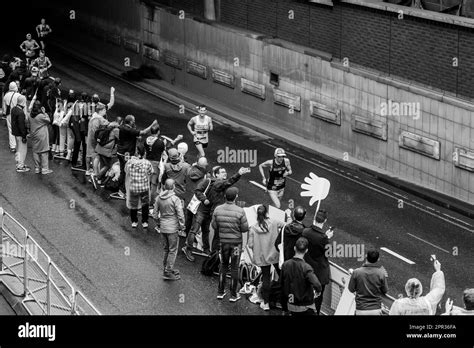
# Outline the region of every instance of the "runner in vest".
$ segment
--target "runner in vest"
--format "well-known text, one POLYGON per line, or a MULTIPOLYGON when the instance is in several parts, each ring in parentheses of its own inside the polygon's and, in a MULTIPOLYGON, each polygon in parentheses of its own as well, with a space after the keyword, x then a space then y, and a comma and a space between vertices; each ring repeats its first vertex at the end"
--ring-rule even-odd
POLYGON ((35 55, 36 55, 35 50, 39 49, 40 47, 36 41, 36 40, 32 39, 32 36, 29 32, 26 36, 26 40, 21 43, 20 48, 25 54, 27 64, 28 66, 35 55))
POLYGON ((292 171, 289 159, 286 156, 284 149, 280 148, 276 148, 274 155, 274 159, 263 162, 265 163, 260 164, 259 169, 262 176, 262 182, 266 187, 270 197, 275 207, 280 208, 281 206, 280 201, 283 195, 286 182, 286 177, 292 174, 292 171), (268 181, 265 175, 264 170, 265 166, 269 168, 269 176, 268 181))
POLYGON ((208 132, 213 130, 212 118, 206 115, 206 106, 201 104, 198 108, 199 115, 195 116, 189 121, 187 126, 189 131, 193 135, 194 139, 194 143, 196 147, 199 152, 200 158, 205 156, 204 148, 207 148, 209 139, 208 136, 208 132))
POLYGON ((45 51, 44 50, 40 50, 39 55, 39 57, 35 59, 32 63, 33 66, 38 68, 39 70, 39 75, 41 79, 48 78, 49 76, 49 70, 52 66, 52 64, 49 58, 45 55, 45 51))
POLYGON ((36 26, 36 30, 41 46, 41 47, 44 51, 46 42, 46 38, 52 31, 52 30, 48 24, 46 24, 46 22, 44 18, 43 17, 40 24, 36 26))

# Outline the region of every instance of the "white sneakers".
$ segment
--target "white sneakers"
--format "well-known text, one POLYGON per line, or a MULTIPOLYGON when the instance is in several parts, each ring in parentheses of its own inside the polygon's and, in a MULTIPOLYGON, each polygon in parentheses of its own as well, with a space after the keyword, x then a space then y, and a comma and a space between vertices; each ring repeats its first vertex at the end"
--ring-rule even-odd
POLYGON ((267 303, 261 302, 260 307, 262 309, 265 311, 269 311, 270 309, 269 304, 267 303))

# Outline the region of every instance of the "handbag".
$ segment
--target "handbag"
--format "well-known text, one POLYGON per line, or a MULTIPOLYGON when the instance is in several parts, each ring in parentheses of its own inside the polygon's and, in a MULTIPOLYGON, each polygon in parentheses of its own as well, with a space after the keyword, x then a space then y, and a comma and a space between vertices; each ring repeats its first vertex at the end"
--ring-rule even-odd
MULTIPOLYGON (((196 214, 199 207, 201 203, 201 202, 197 197, 195 193, 192 198, 187 207, 188 210, 194 214, 196 214)), ((204 192, 204 194, 205 196, 210 186, 211 180, 210 178, 207 187, 204 192)))

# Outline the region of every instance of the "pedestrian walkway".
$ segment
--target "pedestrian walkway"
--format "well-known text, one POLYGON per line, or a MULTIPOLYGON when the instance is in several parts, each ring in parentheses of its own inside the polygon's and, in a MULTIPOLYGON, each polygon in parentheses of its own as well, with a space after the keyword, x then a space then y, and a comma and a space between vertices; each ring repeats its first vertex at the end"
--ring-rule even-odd
MULTIPOLYGON (((130 83, 147 92, 178 106, 183 105, 189 110, 195 110, 195 105, 206 104, 209 116, 226 123, 234 122, 276 139, 280 139, 293 146, 315 154, 323 158, 323 159, 354 170, 359 170, 369 174, 380 180, 424 199, 430 202, 474 219, 474 212, 469 204, 404 181, 389 172, 372 165, 351 157, 347 160, 343 152, 338 151, 291 133, 273 124, 269 124, 254 117, 239 112, 216 100, 190 91, 162 80, 154 80, 146 79, 144 80, 130 83)), ((58 39, 54 44, 56 49, 61 49, 87 64, 115 77, 121 76, 124 71, 123 61, 116 58, 123 56, 121 48, 93 37, 88 37, 87 42, 58 39), (100 52, 108 52, 101 56, 100 52)))

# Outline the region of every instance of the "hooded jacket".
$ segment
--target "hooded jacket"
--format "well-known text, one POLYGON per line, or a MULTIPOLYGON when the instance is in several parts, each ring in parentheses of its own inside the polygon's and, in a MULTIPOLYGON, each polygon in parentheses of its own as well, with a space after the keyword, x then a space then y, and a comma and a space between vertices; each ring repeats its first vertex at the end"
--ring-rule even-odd
POLYGON ((199 183, 202 181, 206 174, 206 168, 201 167, 196 164, 194 165, 193 165, 189 168, 186 180, 186 195, 185 195, 187 200, 190 200, 192 196, 194 191, 199 183))
POLYGON ((185 199, 186 185, 186 179, 190 165, 185 162, 180 162, 175 164, 169 163, 165 163, 164 168, 162 179, 162 183, 164 184, 168 178, 175 180, 175 192, 178 197, 184 200, 185 199))
POLYGON ((160 221, 160 229, 161 233, 169 234, 178 232, 178 230, 184 230, 185 226, 185 222, 184 218, 183 207, 179 198, 178 198, 173 190, 167 190, 160 193, 160 195, 156 198, 153 213, 153 218, 160 221))
POLYGON ((279 253, 275 246, 275 242, 278 236, 280 229, 286 224, 272 219, 265 219, 268 229, 262 228, 258 223, 252 226, 250 229, 248 244, 249 248, 253 250, 253 261, 258 267, 266 266, 278 263, 279 259, 279 253))
MULTIPOLYGON (((283 245, 284 249, 284 261, 291 259, 295 255, 294 247, 298 238, 302 236, 303 231, 305 227, 303 223, 297 221, 293 221, 285 227, 284 232, 284 241, 283 245)), ((275 241, 275 246, 277 250, 281 242, 281 231, 275 241)))

